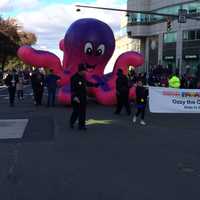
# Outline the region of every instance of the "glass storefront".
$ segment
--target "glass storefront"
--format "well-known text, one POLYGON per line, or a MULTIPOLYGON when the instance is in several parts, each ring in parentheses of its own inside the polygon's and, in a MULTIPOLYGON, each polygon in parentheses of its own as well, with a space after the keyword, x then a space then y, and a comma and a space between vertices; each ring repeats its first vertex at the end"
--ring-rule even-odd
POLYGON ((183 39, 186 40, 200 40, 200 29, 196 29, 198 30, 194 30, 184 31, 183 34, 183 39))
POLYGON ((172 43, 177 41, 177 32, 171 32, 169 33, 165 33, 164 36, 164 43, 172 43))
POLYGON ((149 38, 149 65, 152 66, 157 65, 158 63, 158 45, 159 41, 158 40, 158 36, 153 36, 149 38))
POLYGON ((167 66, 168 67, 170 71, 175 71, 176 69, 176 46, 177 36, 177 32, 169 32, 171 33, 166 33, 164 34, 163 43, 163 62, 164 66, 167 66))
POLYGON ((183 74, 186 73, 190 74, 192 77, 192 75, 194 76, 196 74, 198 65, 199 65, 199 61, 196 59, 186 59, 188 60, 183 59, 182 64, 182 72, 183 74))
POLYGON ((197 30, 188 30, 183 32, 183 60, 182 62, 183 72, 189 71, 188 72, 193 75, 196 73, 198 65, 200 64, 200 29, 195 29, 197 30))

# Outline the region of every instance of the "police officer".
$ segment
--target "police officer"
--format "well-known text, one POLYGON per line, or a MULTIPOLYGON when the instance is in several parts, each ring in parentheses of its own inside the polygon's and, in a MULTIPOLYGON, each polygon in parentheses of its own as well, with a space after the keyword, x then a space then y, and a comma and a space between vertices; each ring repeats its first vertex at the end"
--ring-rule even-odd
POLYGON ((116 83, 116 91, 117 103, 117 107, 115 113, 116 114, 120 114, 122 107, 125 106, 128 116, 129 114, 130 116, 131 112, 129 101, 129 83, 128 79, 123 73, 122 69, 118 69, 117 74, 118 78, 117 76, 116 83))
POLYGON ((100 85, 97 83, 93 83, 86 81, 84 77, 86 69, 86 66, 83 64, 79 64, 77 73, 71 77, 71 102, 73 110, 70 120, 70 128, 73 128, 75 123, 78 118, 79 122, 79 130, 86 130, 85 122, 86 116, 86 112, 87 94, 86 87, 97 87, 100 85))

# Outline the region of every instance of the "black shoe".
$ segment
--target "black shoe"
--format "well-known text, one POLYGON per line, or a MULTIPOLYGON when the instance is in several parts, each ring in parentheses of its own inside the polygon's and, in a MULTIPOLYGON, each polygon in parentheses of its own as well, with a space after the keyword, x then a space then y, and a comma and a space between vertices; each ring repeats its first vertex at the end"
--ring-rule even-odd
POLYGON ((84 126, 85 127, 79 127, 79 130, 86 130, 88 129, 84 126))

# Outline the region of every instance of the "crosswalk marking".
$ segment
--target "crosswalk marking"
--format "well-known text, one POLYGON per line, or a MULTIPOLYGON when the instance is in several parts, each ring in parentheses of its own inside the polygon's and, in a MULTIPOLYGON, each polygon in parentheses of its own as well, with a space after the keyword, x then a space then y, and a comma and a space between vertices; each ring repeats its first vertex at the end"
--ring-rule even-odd
POLYGON ((5 120, 0 120, 0 139, 19 139, 23 137, 24 132, 29 120, 27 119, 3 119, 5 120))

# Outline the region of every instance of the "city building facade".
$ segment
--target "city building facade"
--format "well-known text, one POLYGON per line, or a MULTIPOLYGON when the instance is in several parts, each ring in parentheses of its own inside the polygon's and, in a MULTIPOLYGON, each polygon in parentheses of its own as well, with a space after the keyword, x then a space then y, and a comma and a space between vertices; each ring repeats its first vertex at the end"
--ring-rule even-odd
POLYGON ((134 51, 140 52, 141 48, 141 41, 140 39, 136 39, 128 37, 127 32, 127 26, 128 20, 126 16, 125 16, 121 18, 120 29, 115 35, 116 41, 116 49, 122 52, 129 51, 133 50, 134 51))
MULTIPOLYGON (((169 18, 161 16, 136 13, 128 13, 127 33, 129 38, 133 38, 140 39, 141 43, 141 49, 140 51, 144 53, 145 57, 145 64, 143 70, 148 73, 152 66, 160 64, 167 66, 173 70, 179 69, 180 74, 184 74, 187 68, 191 68, 191 71, 195 72, 200 62, 200 20, 187 19, 185 23, 178 23, 177 18, 169 18), (169 28, 167 20, 170 20, 170 26, 169 28)), ((200 1, 176 0, 128 0, 127 5, 127 10, 147 11, 159 13, 172 14, 178 15, 179 9, 186 9, 189 14, 194 17, 198 16, 200 12, 200 1)))
POLYGON ((129 51, 135 51, 140 52, 141 48, 141 41, 140 39, 136 39, 128 37, 127 32, 127 18, 126 16, 122 16, 120 23, 120 30, 116 32, 115 33, 115 43, 116 47, 114 53, 105 70, 105 73, 113 72, 112 71, 118 57, 123 53, 129 51))

